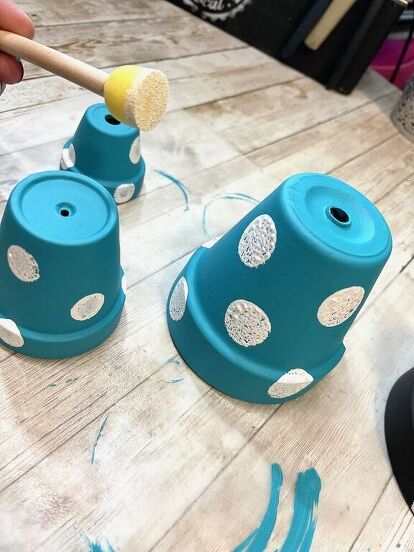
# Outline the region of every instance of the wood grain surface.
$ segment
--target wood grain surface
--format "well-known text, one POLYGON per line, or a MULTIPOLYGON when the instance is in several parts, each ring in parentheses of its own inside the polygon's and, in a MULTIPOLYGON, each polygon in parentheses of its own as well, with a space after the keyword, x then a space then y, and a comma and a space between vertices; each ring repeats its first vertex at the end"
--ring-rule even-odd
MULTIPOLYGON (((0 552, 82 552, 99 542, 103 552, 187 551, 192 552, 230 551, 260 523, 269 495, 270 463, 281 464, 284 476, 278 524, 266 550, 273 551, 282 544, 291 520, 295 475, 310 465, 317 469, 323 482, 312 552, 414 552, 414 521, 399 492, 388 463, 383 434, 383 416, 386 397, 396 378, 414 365, 414 283, 414 146, 397 132, 388 116, 400 92, 378 75, 368 71, 351 96, 338 95, 241 42, 162 0, 75 0, 69 4, 50 0, 25 0, 19 3, 34 19, 39 40, 105 70, 126 63, 144 63, 167 72, 171 83, 171 100, 167 117, 156 130, 142 136, 142 152, 148 167, 143 190, 137 199, 120 207, 122 262, 128 281, 128 300, 118 328, 104 344, 88 355, 60 361, 39 361, 0 348, 0 552), (177 354, 168 333, 165 314, 166 300, 172 282, 195 248, 228 229, 253 206, 243 201, 216 200, 206 212, 206 233, 201 222, 206 204, 218 195, 241 191, 260 201, 291 174, 303 171, 325 172, 346 180, 373 200, 388 220, 395 241, 392 256, 346 339, 347 352, 340 365, 307 395, 281 406, 256 406, 224 397, 195 376, 177 354), (189 193, 189 210, 185 210, 183 194, 156 170, 165 171, 182 181, 189 193), (91 453, 104 418, 108 417, 91 463, 91 453)), ((74 131, 85 108, 100 98, 28 64, 24 82, 8 88, 0 100, 0 212, 17 181, 33 172, 57 168, 62 145, 74 131)))

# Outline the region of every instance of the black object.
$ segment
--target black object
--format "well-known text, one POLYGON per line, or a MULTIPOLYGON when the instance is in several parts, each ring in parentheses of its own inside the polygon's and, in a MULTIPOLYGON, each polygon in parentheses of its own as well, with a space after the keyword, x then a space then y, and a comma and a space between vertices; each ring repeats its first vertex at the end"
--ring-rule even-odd
MULTIPOLYGON (((169 0, 170 2, 187 10, 272 56, 279 59, 301 72, 326 85, 329 81, 373 2, 377 3, 377 0, 357 0, 320 47, 316 50, 309 49, 302 40, 298 45, 294 39, 295 33, 315 7, 315 0, 169 0), (288 52, 289 57, 282 59, 282 51, 291 41, 295 41, 294 47, 288 52)), ((388 34, 389 30, 398 19, 406 4, 403 0, 378 0, 382 5, 374 26, 365 35, 360 49, 353 58, 341 80, 335 88, 347 94, 360 78, 377 50, 388 34)))
POLYGON ((280 57, 283 59, 289 58, 298 48, 304 41, 310 32, 319 20, 330 4, 331 0, 316 0, 299 25, 295 30, 294 33, 283 48, 280 57))
POLYGON ((346 94, 350 93, 360 79, 361 75, 379 49, 384 40, 388 35, 395 22, 399 17, 405 5, 399 0, 373 0, 361 24, 354 35, 337 67, 328 81, 328 88, 334 88, 340 92, 346 94))
POLYGON ((414 496, 414 367, 399 378, 393 387, 389 395, 385 411, 385 425, 384 423, 386 442, 389 456, 393 472, 403 496, 414 515, 414 496))

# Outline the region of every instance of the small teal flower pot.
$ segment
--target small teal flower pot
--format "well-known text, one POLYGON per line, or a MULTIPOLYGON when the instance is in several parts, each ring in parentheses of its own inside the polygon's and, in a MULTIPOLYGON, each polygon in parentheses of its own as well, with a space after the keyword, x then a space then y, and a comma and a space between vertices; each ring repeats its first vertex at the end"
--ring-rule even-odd
POLYGON ((89 176, 104 186, 114 198, 117 204, 126 202, 136 197, 142 188, 145 172, 145 162, 141 156, 140 137, 139 130, 118 122, 109 112, 105 104, 101 103, 90 106, 86 111, 73 137, 66 142, 62 151, 60 162, 61 169, 89 176))
POLYGON ((72 172, 50 171, 32 175, 19 182, 10 196, 0 227, 0 339, 2 344, 18 352, 39 358, 57 358, 70 357, 88 351, 103 342, 114 330, 119 320, 125 299, 122 287, 122 270, 120 266, 119 227, 116 205, 108 192, 92 179, 72 172))
POLYGON ((233 397, 255 403, 279 403, 298 397, 317 383, 338 363, 344 353, 344 337, 369 294, 391 252, 392 240, 388 225, 376 207, 363 195, 340 180, 321 174, 306 173, 290 177, 218 241, 199 248, 194 254, 173 285, 168 302, 168 325, 173 340, 179 352, 193 370, 213 387, 233 397))

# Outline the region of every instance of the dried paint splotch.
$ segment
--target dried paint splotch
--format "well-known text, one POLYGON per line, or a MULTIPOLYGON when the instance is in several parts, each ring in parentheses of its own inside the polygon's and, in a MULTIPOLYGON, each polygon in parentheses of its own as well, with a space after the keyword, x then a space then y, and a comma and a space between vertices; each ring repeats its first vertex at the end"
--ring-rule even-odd
POLYGON ((207 234, 207 225, 206 220, 207 216, 207 212, 211 205, 218 201, 225 200, 236 200, 248 202, 256 205, 260 202, 258 200, 246 194, 237 192, 233 192, 225 194, 219 194, 215 196, 207 202, 203 209, 202 218, 202 223, 203 229, 205 234, 207 234))
POLYGON ((17 245, 12 245, 8 248, 7 255, 8 265, 13 274, 20 280, 27 283, 35 282, 40 278, 39 265, 35 258, 23 248, 17 245))
POLYGON ((176 186, 180 189, 184 197, 185 203, 185 210, 186 212, 189 208, 189 194, 187 189, 183 183, 178 179, 172 175, 164 171, 160 170, 155 170, 156 173, 159 174, 167 179, 176 186))
POLYGON ((241 260, 245 265, 251 268, 256 268, 266 263, 270 258, 275 250, 277 234, 275 224, 272 218, 266 213, 255 218, 245 229, 240 239, 238 247, 238 253, 241 260))
POLYGON ((302 369, 298 368, 297 369, 293 369, 284 374, 275 382, 269 387, 268 392, 269 396, 273 398, 284 398, 295 394, 307 387, 313 382, 313 378, 311 374, 302 369))
POLYGON ((89 319, 96 315, 100 310, 104 303, 104 295, 101 293, 94 293, 89 295, 82 298, 74 304, 70 311, 71 317, 75 320, 80 321, 84 321, 89 319))
MULTIPOLYGON (((288 534, 284 542, 280 552, 309 552, 311 547, 316 527, 316 513, 321 487, 321 481, 316 469, 312 468, 298 474, 295 489, 294 507, 292 519, 288 534)), ((232 552, 263 552, 266 548, 276 524, 281 485, 283 478, 281 469, 278 464, 272 464, 272 470, 271 487, 268 506, 260 526, 247 536, 242 543, 234 548, 232 552)))
POLYGON ((316 513, 321 489, 321 480, 316 470, 312 468, 298 474, 295 489, 295 494, 293 516, 288 534, 281 549, 281 552, 308 552, 310 551, 317 523, 316 513))
POLYGON ((271 482, 269 499, 267 508, 261 523, 241 544, 234 548, 233 552, 242 552, 246 551, 253 552, 260 552, 264 551, 266 547, 275 526, 277 517, 280 492, 283 480, 283 476, 281 468, 279 464, 273 464, 271 467, 271 482))
POLYGON ((96 449, 99 441, 103 435, 104 429, 107 423, 107 422, 109 415, 108 413, 104 419, 101 424, 96 436, 95 440, 93 444, 91 456, 91 463, 93 464, 95 463, 96 453, 96 449))
POLYGON ((18 348, 24 346, 24 340, 19 329, 14 321, 10 319, 0 319, 0 339, 5 343, 10 346, 18 348))
POLYGON ((171 295, 169 305, 169 311, 171 319, 175 321, 179 321, 183 317, 185 312, 188 294, 188 287, 186 279, 182 276, 177 283, 171 295))
POLYGON ((86 541, 88 545, 88 548, 89 552, 116 552, 116 550, 112 545, 107 539, 103 540, 99 539, 93 540, 86 537, 86 541))
POLYGON ((271 331, 271 324, 269 319, 265 312, 258 306, 247 300, 240 299, 233 302, 227 307, 224 320, 225 326, 230 337, 238 344, 244 347, 249 347, 258 345, 265 341, 271 331))
POLYGON ((365 292, 364 288, 357 286, 354 286, 342 289, 332 294, 323 301, 318 310, 317 317, 321 324, 327 327, 333 327, 342 323, 352 316, 359 306, 364 296, 365 292))

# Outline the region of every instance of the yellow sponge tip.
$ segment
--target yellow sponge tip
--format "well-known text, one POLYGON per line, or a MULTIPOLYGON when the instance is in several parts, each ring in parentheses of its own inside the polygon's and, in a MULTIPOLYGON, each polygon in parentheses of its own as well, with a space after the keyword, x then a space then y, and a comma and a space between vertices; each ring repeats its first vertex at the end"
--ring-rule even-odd
POLYGON ((161 71, 128 65, 119 67, 112 72, 107 79, 104 86, 104 96, 107 107, 114 117, 126 124, 137 127, 144 131, 151 130, 161 121, 165 114, 167 106, 169 90, 168 81, 165 75, 161 71))

